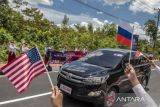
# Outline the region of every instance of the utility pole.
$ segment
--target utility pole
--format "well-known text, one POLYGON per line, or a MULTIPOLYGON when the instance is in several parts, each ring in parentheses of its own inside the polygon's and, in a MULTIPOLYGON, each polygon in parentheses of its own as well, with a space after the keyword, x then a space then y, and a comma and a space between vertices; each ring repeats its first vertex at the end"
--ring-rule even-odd
POLYGON ((154 44, 153 49, 155 52, 156 45, 158 34, 158 29, 160 17, 160 8, 155 9, 157 8, 155 8, 153 9, 157 11, 157 16, 156 17, 157 19, 156 32, 154 39, 154 44))

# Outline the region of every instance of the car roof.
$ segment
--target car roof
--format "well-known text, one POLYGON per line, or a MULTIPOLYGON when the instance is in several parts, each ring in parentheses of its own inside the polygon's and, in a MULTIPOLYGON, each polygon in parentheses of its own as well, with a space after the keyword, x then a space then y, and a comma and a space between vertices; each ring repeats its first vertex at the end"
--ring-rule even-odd
MULTIPOLYGON (((125 54, 126 54, 130 52, 130 50, 126 49, 114 48, 103 48, 98 50, 102 50, 106 51, 104 50, 109 51, 116 51, 121 52, 125 54)), ((134 52, 136 51, 131 51, 133 52, 134 52)))

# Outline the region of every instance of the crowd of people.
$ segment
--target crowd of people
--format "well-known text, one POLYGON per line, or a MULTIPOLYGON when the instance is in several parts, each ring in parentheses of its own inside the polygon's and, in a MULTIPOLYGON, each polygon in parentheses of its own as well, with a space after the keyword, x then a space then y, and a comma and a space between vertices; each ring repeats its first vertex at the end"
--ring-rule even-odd
POLYGON ((19 50, 22 52, 20 53, 24 53, 28 51, 29 49, 28 44, 25 42, 23 42, 20 48, 17 48, 15 42, 13 41, 11 42, 10 43, 8 49, 8 62, 12 61, 15 57, 16 59, 16 51, 19 50))
MULTIPOLYGON (((16 47, 16 45, 14 41, 12 41, 9 43, 8 50, 8 62, 12 61, 15 57, 16 59, 16 51, 19 50, 21 54, 22 52, 22 54, 28 51, 29 50, 30 50, 29 46, 28 45, 25 41, 23 41, 20 48, 16 47)), ((50 44, 47 44, 44 49, 45 56, 44 61, 46 65, 49 59, 49 55, 48 54, 49 50, 53 50, 52 51, 55 49, 51 48, 50 44)), ((84 53, 88 53, 88 51, 85 47, 83 50, 80 50, 80 48, 81 47, 77 46, 74 51, 77 52, 75 51, 82 51, 84 53)), ((65 45, 61 52, 64 53, 68 51, 68 47, 69 46, 65 45)))

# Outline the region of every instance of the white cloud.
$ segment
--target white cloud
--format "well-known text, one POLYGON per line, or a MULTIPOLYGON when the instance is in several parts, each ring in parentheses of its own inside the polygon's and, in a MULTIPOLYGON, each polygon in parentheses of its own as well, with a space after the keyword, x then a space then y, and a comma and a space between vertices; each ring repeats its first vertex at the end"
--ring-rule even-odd
POLYGON ((131 0, 102 0, 106 3, 105 4, 111 5, 115 4, 118 5, 122 5, 130 1, 131 0))
MULTIPOLYGON (((25 1, 29 3, 29 6, 38 6, 39 4, 52 6, 54 2, 54 0, 23 0, 21 1, 25 1)), ((13 3, 13 0, 8 0, 11 6, 12 4, 12 6, 16 4, 13 3)), ((22 6, 21 5, 21 7, 22 7, 22 6)))
POLYGON ((152 14, 154 14, 155 13, 154 8, 160 8, 160 0, 136 0, 132 1, 132 2, 130 6, 129 5, 129 10, 133 11, 134 12, 146 12, 152 14))
POLYGON ((149 36, 145 35, 145 31, 143 29, 144 26, 141 25, 137 22, 135 22, 131 24, 133 26, 134 24, 134 34, 135 34, 139 35, 139 39, 143 39, 144 40, 145 39, 149 41, 150 37, 149 39, 149 36))
POLYGON ((93 23, 95 23, 99 25, 103 25, 105 23, 101 22, 98 18, 94 18, 92 19, 93 23))
POLYGON ((86 22, 81 22, 80 25, 83 26, 87 27, 88 25, 88 23, 86 22))
POLYGON ((113 7, 115 8, 113 9, 119 9, 121 7, 117 5, 113 7))
POLYGON ((32 5, 37 5, 41 4, 46 5, 53 5, 53 0, 22 0, 25 1, 32 5))
POLYGON ((109 23, 109 21, 108 20, 104 20, 104 23, 109 23))
POLYGON ((99 15, 103 14, 103 12, 99 11, 97 12, 95 12, 99 15))
MULTIPOLYGON (((104 21, 100 21, 100 20, 96 18, 93 18, 87 22, 83 21, 80 23, 80 26, 85 26, 87 28, 89 23, 92 23, 94 32, 97 28, 102 28, 104 24, 109 23, 107 24, 111 24, 113 23, 106 20, 104 21)), ((75 24, 70 24, 72 25, 68 25, 71 27, 76 30, 77 30, 74 25, 77 25, 75 24)))
MULTIPOLYGON (((32 0, 29 0, 30 3, 26 6, 22 6, 18 9, 15 10, 20 11, 26 8, 26 7, 30 8, 31 7, 35 7, 39 9, 44 15, 44 17, 51 21, 54 21, 56 25, 57 24, 60 24, 62 21, 64 17, 64 16, 66 13, 55 10, 50 8, 44 7, 34 4, 31 2, 30 1, 32 0)), ((67 16, 68 16, 70 20, 70 24, 75 23, 81 23, 83 21, 88 22, 92 20, 92 19, 89 15, 83 14, 77 15, 71 14, 67 14, 67 16)), ((11 7, 15 7, 15 5, 12 1, 14 0, 9 0, 10 3, 9 3, 11 7)), ((37 3, 41 3, 39 2, 37 1, 50 1, 48 0, 36 0, 37 3)))
MULTIPOLYGON (((39 7, 39 8, 46 18, 50 20, 51 21, 53 21, 57 24, 61 23, 64 17, 64 15, 67 13, 62 12, 47 8, 39 7)), ((83 21, 87 22, 91 20, 92 20, 92 18, 88 16, 82 14, 78 15, 71 14, 67 14, 67 17, 69 17, 69 20, 70 24, 75 23, 79 23, 83 21)))
POLYGON ((64 0, 59 0, 62 2, 64 2, 64 0))

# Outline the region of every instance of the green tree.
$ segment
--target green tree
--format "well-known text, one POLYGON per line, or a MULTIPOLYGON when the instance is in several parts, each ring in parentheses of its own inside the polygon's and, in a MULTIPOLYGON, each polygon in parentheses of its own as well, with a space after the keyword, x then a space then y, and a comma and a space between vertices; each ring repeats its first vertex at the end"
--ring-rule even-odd
POLYGON ((79 33, 86 32, 88 31, 86 27, 79 24, 75 24, 74 26, 79 33))
POLYGON ((69 17, 68 19, 67 15, 64 15, 64 19, 62 21, 63 26, 66 27, 67 26, 69 22, 69 17))
POLYGON ((150 39, 153 43, 153 52, 155 52, 156 44, 156 40, 157 42, 156 37, 157 39, 156 30, 156 21, 154 20, 148 20, 145 24, 145 29, 146 35, 150 36, 150 39))
POLYGON ((91 33, 93 33, 93 25, 94 24, 90 23, 88 25, 88 31, 91 33))
POLYGON ((0 4, 8 4, 8 0, 0 0, 0 4))

